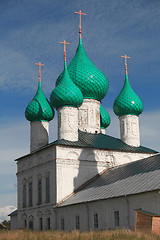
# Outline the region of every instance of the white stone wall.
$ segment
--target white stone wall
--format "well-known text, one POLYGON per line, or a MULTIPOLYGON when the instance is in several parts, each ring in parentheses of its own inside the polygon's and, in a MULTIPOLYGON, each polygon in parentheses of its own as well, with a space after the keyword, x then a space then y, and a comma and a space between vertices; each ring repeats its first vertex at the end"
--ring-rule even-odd
POLYGON ((18 228, 17 223, 17 216, 19 215, 13 215, 11 216, 10 217, 10 226, 11 230, 16 230, 18 228))
POLYGON ((56 152, 57 155, 56 160, 56 170, 57 192, 57 202, 61 202, 64 198, 71 194, 73 191, 86 182, 96 175, 100 173, 107 168, 138 160, 144 158, 151 156, 151 154, 132 153, 128 152, 121 152, 96 149, 88 148, 81 149, 81 148, 66 147, 62 146, 58 146, 56 152))
POLYGON ((100 130, 102 134, 106 134, 106 129, 102 128, 100 130))
POLYGON ((55 216, 54 214, 53 205, 49 205, 47 206, 41 206, 38 208, 34 208, 26 210, 20 210, 18 216, 18 222, 19 228, 17 229, 21 229, 25 227, 25 219, 26 221, 26 228, 29 229, 29 221, 33 221, 33 229, 36 230, 41 230, 40 222, 40 218, 42 218, 42 230, 48 230, 47 218, 50 218, 50 229, 55 230, 55 216))
POLYGON ((139 124, 139 117, 134 115, 124 115, 119 117, 120 125, 120 136, 121 140, 127 144, 132 146, 139 147, 140 145, 140 141, 139 124))
POLYGON ((138 208, 155 213, 160 214, 160 195, 158 191, 153 192, 142 193, 134 195, 119 197, 111 199, 102 200, 73 205, 64 207, 60 207, 57 211, 57 228, 61 230, 61 218, 63 217, 65 221, 65 230, 70 230, 75 229, 75 216, 78 215, 80 216, 80 230, 85 231, 90 230, 94 230, 94 214, 97 213, 98 215, 98 230, 107 229, 115 229, 114 212, 119 210, 119 228, 133 229, 134 231, 135 225, 135 218, 136 214, 134 209, 138 208))
POLYGON ((94 230, 94 219, 94 214, 98 213, 98 226, 95 230, 110 229, 115 229, 114 211, 119 211, 119 228, 133 229, 134 231, 135 225, 135 218, 136 214, 134 210, 138 208, 158 214, 160 214, 160 196, 159 191, 150 192, 137 194, 128 196, 119 197, 111 199, 107 199, 83 203, 62 207, 57 208, 53 209, 53 205, 45 206, 41 206, 38 208, 34 208, 26 210, 20 210, 18 215, 19 221, 19 229, 24 228, 24 219, 27 223, 27 229, 29 226, 29 221, 33 219, 33 226, 34 230, 40 230, 40 218, 42 218, 43 224, 43 230, 48 230, 47 222, 47 218, 50 218, 50 226, 52 230, 56 229, 61 230, 61 218, 65 219, 64 220, 64 230, 74 230, 76 227, 75 222, 75 218, 78 214, 80 218, 80 231, 94 230))
POLYGON ((58 140, 64 139, 67 140, 74 141, 78 141, 78 109, 73 107, 71 107, 65 106, 67 107, 59 108, 58 111, 58 140))
POLYGON ((79 120, 78 121, 79 125, 79 129, 82 131, 92 133, 100 133, 100 109, 99 111, 100 106, 100 102, 96 100, 92 99, 84 99, 83 104, 80 106, 78 114, 79 116, 78 115, 79 120))
POLYGON ((27 212, 31 210, 31 209, 35 209, 41 207, 47 206, 51 204, 53 206, 56 202, 56 169, 55 162, 56 164, 55 157, 56 151, 55 146, 52 146, 49 150, 49 152, 47 148, 40 151, 22 158, 18 161, 17 170, 18 195, 18 210, 27 212), (48 176, 50 177, 50 202, 46 204, 46 187, 45 183, 47 175, 48 176), (38 178, 41 177, 42 181, 42 204, 38 205, 38 178), (23 184, 26 183, 26 188, 27 186, 26 192, 27 200, 25 209, 23 206, 23 184), (28 195, 29 187, 29 182, 32 182, 32 206, 29 206, 29 193, 28 195))
MULTIPOLYGON (((18 192, 18 226, 19 228, 23 227, 24 223, 24 219, 27 214, 27 219, 29 219, 29 216, 34 216, 35 221, 35 229, 38 229, 39 225, 40 212, 37 218, 37 212, 41 210, 43 215, 44 223, 46 220, 45 214, 44 212, 48 209, 52 209, 56 203, 61 201, 68 196, 73 193, 73 191, 96 175, 109 167, 122 164, 128 162, 138 160, 150 156, 151 154, 132 153, 112 151, 88 148, 83 148, 64 146, 59 146, 51 145, 47 147, 31 154, 25 156, 18 160, 17 170, 18 192), (45 179, 49 173, 50 179, 50 203, 45 203, 45 179), (33 205, 30 207, 28 204, 29 201, 28 196, 28 186, 30 181, 32 181, 33 187, 33 205), (41 177, 42 181, 42 204, 38 205, 38 178, 41 177), (27 188, 27 205, 24 209, 23 204, 23 183, 26 182, 27 188)), ((57 228, 53 222, 54 226, 52 229, 57 228)), ((55 214, 51 212, 51 216, 55 214)))
POLYGON ((37 121, 35 122, 30 122, 30 152, 32 152, 48 144, 49 140, 49 122, 37 121))

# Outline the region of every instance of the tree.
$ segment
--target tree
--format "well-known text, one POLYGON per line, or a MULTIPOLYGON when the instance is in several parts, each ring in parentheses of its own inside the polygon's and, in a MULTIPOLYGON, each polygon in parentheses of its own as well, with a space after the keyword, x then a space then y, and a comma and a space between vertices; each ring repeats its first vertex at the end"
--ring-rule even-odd
POLYGON ((5 226, 6 226, 6 230, 10 230, 10 219, 9 221, 5 220, 1 223, 5 226))

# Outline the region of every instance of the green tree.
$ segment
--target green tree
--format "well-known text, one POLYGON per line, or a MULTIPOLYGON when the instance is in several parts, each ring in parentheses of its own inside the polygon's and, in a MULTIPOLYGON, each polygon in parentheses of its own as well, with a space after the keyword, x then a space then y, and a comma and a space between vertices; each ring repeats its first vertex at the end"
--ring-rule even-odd
POLYGON ((6 230, 10 230, 10 219, 9 221, 5 220, 1 223, 5 226, 6 226, 6 230))

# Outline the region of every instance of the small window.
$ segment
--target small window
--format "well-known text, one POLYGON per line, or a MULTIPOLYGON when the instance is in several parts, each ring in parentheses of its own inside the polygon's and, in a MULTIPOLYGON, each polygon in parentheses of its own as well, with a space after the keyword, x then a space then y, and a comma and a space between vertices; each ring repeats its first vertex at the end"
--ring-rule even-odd
POLYGON ((32 182, 29 182, 29 206, 32 206, 32 182))
POLYGON ((33 221, 29 221, 29 229, 32 230, 33 230, 33 221))
POLYGON ((39 220, 40 228, 40 230, 43 230, 43 219, 41 217, 39 220))
POLYGON ((50 177, 48 177, 50 176, 46 177, 46 203, 49 203, 50 201, 50 177))
POLYGON ((61 218, 61 230, 63 230, 64 232, 65 226, 64 218, 61 218))
POLYGON ((50 218, 47 218, 47 230, 50 230, 50 218))
POLYGON ((23 207, 26 207, 26 184, 27 183, 23 184, 23 207))
POLYGON ((42 179, 39 179, 38 182, 38 204, 41 204, 42 202, 42 179))
POLYGON ((28 221, 24 220, 24 228, 27 228, 27 222, 28 221))
POLYGON ((96 214, 98 213, 94 214, 94 229, 97 229, 98 227, 98 214, 96 214))
POLYGON ((115 227, 119 227, 120 226, 119 217, 119 211, 114 211, 114 219, 115 227))
POLYGON ((80 228, 80 216, 78 214, 75 218, 75 225, 77 230, 81 229, 80 228))

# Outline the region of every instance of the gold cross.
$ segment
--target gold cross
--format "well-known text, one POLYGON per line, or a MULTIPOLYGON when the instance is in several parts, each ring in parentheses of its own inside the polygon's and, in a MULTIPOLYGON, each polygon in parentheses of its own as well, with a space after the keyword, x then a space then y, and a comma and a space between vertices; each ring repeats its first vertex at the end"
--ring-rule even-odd
POLYGON ((127 58, 131 58, 129 57, 125 54, 125 56, 120 56, 125 58, 125 71, 127 75, 127 58))
POLYGON ((64 42, 59 42, 63 44, 64 44, 64 61, 66 61, 66 44, 70 44, 71 43, 67 43, 64 39, 64 42))
POLYGON ((81 39, 81 32, 82 34, 81 27, 81 15, 86 15, 84 12, 83 14, 81 10, 78 12, 74 11, 74 13, 76 13, 80 15, 79 18, 80 16, 79 23, 79 36, 81 39))
POLYGON ((39 65, 39 82, 41 82, 41 66, 44 66, 44 64, 41 64, 41 62, 37 63, 34 64, 39 65))

